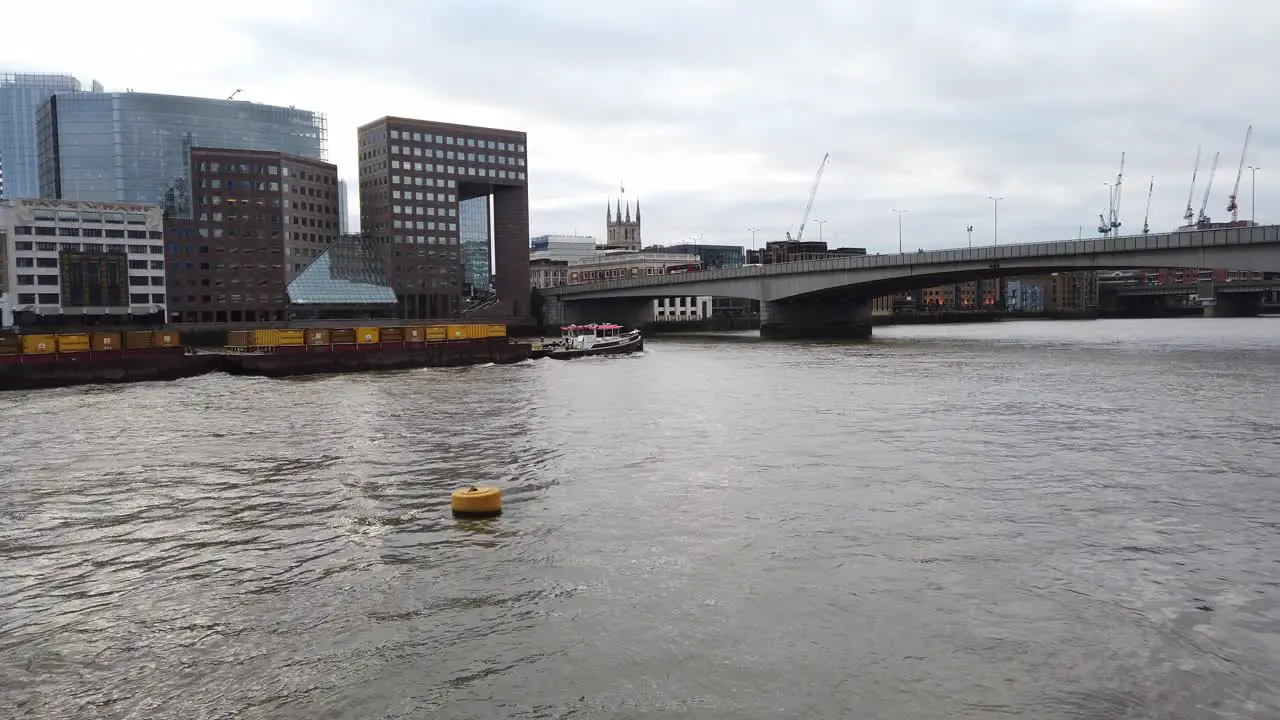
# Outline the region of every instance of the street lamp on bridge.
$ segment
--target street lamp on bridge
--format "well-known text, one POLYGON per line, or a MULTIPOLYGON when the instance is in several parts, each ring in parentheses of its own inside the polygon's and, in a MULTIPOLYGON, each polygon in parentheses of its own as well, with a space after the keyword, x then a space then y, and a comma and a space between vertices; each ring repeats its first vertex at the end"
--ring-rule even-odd
POLYGON ((898 245, 899 253, 903 254, 903 232, 902 217, 908 210, 893 209, 892 211, 898 214, 898 245))
POLYGON ((999 197, 992 196, 988 196, 989 199, 993 201, 993 246, 998 245, 998 204, 1000 200, 1004 199, 1003 195, 999 197))
POLYGON ((972 235, 974 228, 972 224, 966 226, 966 231, 968 235, 968 244, 969 248, 972 248, 972 235))

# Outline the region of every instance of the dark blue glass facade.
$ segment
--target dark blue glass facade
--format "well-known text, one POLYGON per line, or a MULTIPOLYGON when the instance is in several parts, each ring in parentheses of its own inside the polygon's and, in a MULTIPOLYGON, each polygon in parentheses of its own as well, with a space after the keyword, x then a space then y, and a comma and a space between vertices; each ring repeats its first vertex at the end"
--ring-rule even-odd
POLYGON ((274 151, 312 159, 326 159, 325 116, 310 111, 245 102, 141 93, 69 93, 55 93, 37 112, 40 194, 45 197, 87 200, 165 203, 183 217, 190 211, 189 152, 192 146, 229 149, 274 151))
POLYGON ((0 176, 4 177, 0 185, 0 198, 36 198, 40 194, 36 111, 55 93, 79 91, 82 85, 71 75, 20 73, 15 74, 0 74, 0 176))
POLYGON ((459 227, 464 293, 473 296, 486 295, 490 284, 491 266, 490 197, 485 195, 462 200, 459 204, 459 227))

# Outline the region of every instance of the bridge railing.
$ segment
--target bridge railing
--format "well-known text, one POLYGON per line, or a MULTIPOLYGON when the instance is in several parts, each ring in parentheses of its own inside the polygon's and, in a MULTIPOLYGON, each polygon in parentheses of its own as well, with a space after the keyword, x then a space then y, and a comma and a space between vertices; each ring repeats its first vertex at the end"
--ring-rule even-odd
POLYGON ((1158 234, 1117 236, 1083 240, 1053 241, 876 255, 844 256, 834 258, 708 270, 670 275, 612 279, 553 288, 543 291, 550 295, 564 295, 587 292, 777 275, 919 265, 993 261, 1037 257, 1051 257, 1238 245, 1280 243, 1280 225, 1185 231, 1158 234))

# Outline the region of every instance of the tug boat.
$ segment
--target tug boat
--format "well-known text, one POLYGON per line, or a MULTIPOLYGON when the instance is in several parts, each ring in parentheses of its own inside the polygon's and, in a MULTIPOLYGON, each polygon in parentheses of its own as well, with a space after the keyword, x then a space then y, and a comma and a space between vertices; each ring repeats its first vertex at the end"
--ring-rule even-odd
POLYGON ((643 350, 643 338, 639 329, 623 332, 623 327, 616 324, 567 325, 561 328, 562 336, 560 340, 534 348, 533 357, 548 357, 553 359, 566 360, 584 357, 627 354, 643 350))

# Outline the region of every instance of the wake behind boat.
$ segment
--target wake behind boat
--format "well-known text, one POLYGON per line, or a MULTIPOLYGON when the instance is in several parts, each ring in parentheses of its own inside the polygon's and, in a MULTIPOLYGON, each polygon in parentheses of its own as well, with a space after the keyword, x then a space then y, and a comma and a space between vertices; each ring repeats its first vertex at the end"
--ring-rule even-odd
POLYGON ((532 357, 549 357, 553 359, 565 360, 583 357, 626 354, 643 350, 643 337, 638 329, 625 332, 620 325, 606 323, 604 324, 570 325, 561 328, 562 336, 560 340, 546 345, 535 347, 532 357))

